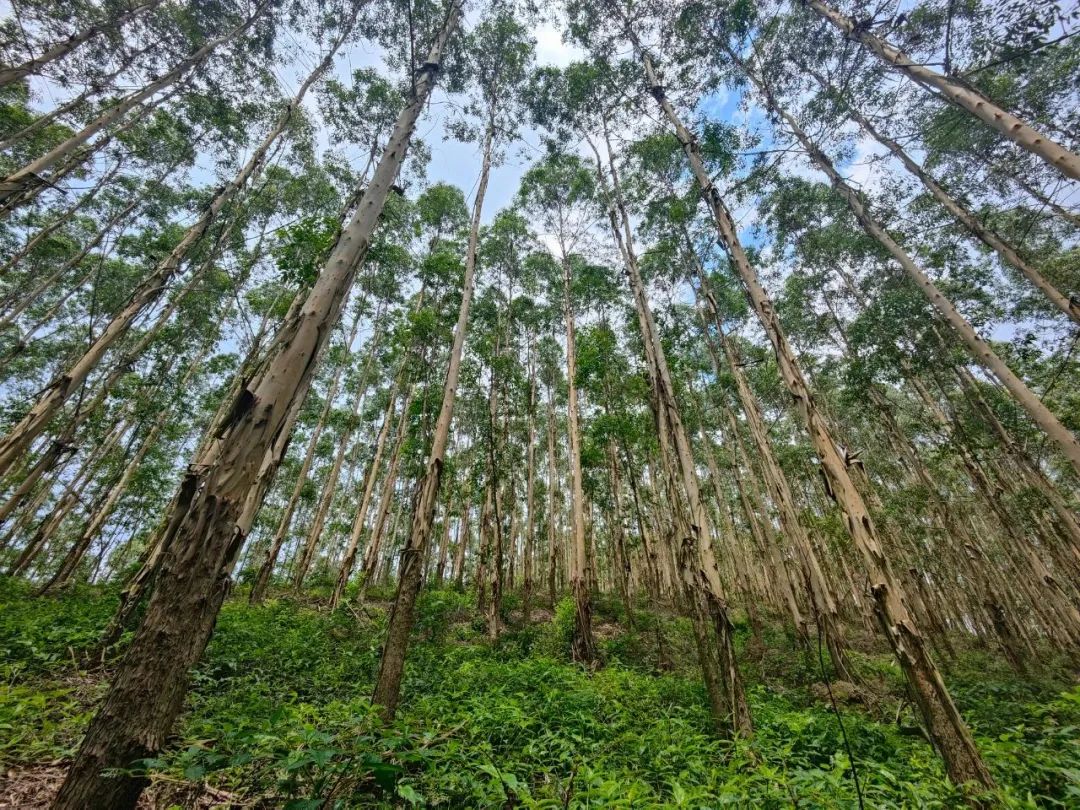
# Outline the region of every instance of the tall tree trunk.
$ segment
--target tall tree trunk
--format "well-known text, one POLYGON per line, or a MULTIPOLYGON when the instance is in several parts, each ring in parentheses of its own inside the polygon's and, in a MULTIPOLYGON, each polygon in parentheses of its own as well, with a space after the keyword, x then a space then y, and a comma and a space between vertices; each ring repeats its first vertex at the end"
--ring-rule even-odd
POLYGON ((167 549, 145 617, 121 663, 53 805, 54 810, 80 810, 85 807, 134 808, 146 780, 136 776, 114 774, 136 760, 152 756, 166 743, 187 691, 189 670, 203 653, 229 585, 230 571, 280 461, 294 414, 303 399, 357 271, 366 254, 387 197, 395 181, 419 117, 430 96, 442 59, 442 52, 460 17, 460 8, 454 2, 416 81, 361 203, 296 316, 282 327, 258 373, 242 387, 228 411, 228 419, 184 477, 163 545, 167 549))
POLYGON ((843 511, 846 528, 862 557, 871 582, 870 587, 884 631, 906 676, 926 725, 945 762, 950 778, 959 785, 971 781, 989 787, 994 783, 976 748, 970 732, 951 699, 938 670, 927 653, 921 635, 905 604, 905 596, 899 579, 895 578, 861 494, 856 488, 826 424, 820 414, 778 320, 773 303, 765 291, 738 238, 735 222, 706 169, 695 139, 677 115, 655 73, 651 58, 628 25, 627 32, 642 60, 649 89, 677 136, 717 227, 718 240, 727 251, 776 354, 780 374, 807 429, 821 465, 830 494, 843 511))
MULTIPOLYGON (((682 419, 665 353, 645 291, 633 245, 633 235, 622 192, 611 142, 604 118, 604 135, 612 186, 610 192, 600 162, 600 154, 594 147, 601 187, 610 200, 609 215, 613 236, 621 254, 638 315, 656 410, 662 455, 666 455, 669 447, 674 448, 682 497, 674 502, 687 505, 686 527, 691 533, 696 551, 695 582, 705 587, 709 614, 716 617, 717 647, 723 668, 723 683, 731 726, 736 735, 750 736, 753 730, 748 707, 740 676, 734 662, 733 627, 727 615, 727 597, 719 575, 711 525, 701 497, 699 480, 688 435, 682 419)), ((729 551, 735 540, 730 536, 727 540, 729 551)))
MULTIPOLYGON (((348 433, 343 433, 338 442, 338 447, 327 478, 323 483, 321 495, 304 542, 303 550, 293 574, 292 587, 294 591, 299 591, 311 565, 337 485, 348 442, 348 433)), ((346 355, 335 374, 334 392, 326 403, 324 414, 328 416, 340 385, 340 378, 354 352, 353 347, 359 327, 361 312, 358 307, 346 344, 346 355)), ((356 394, 353 409, 355 415, 363 396, 363 388, 359 387, 356 394)), ((370 351, 374 352, 377 347, 371 347, 370 351)))
POLYGON ((39 73, 43 68, 67 55, 86 42, 104 33, 115 31, 142 14, 150 11, 162 4, 163 0, 148 0, 109 20, 90 25, 61 42, 52 45, 40 55, 17 65, 0 69, 0 87, 4 87, 29 75, 39 73))
MULTIPOLYGON (((133 108, 175 83, 186 73, 206 60, 215 49, 236 39, 249 29, 271 4, 272 0, 262 0, 253 13, 238 26, 227 33, 206 43, 163 75, 140 90, 129 95, 100 115, 78 132, 40 157, 10 175, 0 183, 0 202, 5 202, 28 186, 44 184, 40 174, 62 160, 74 157, 76 150, 100 132, 119 120, 133 108)), ((51 179, 54 183, 57 177, 55 172, 51 179)))
MULTIPOLYGON (((413 501, 410 531, 402 553, 397 593, 390 613, 386 641, 373 694, 373 702, 381 707, 384 719, 392 719, 396 713, 416 598, 419 591, 424 560, 433 526, 446 450, 448 445, 469 313, 474 291, 480 221, 490 173, 495 132, 493 106, 485 133, 482 162, 473 209, 462 284, 462 297, 447 369, 439 415, 432 438, 424 474, 417 484, 413 501)), ((452 15, 456 18, 458 10, 455 5, 452 15)))
POLYGON ((974 236, 998 254, 1002 260, 1016 269, 1045 295, 1050 302, 1075 323, 1080 325, 1080 302, 1073 300, 1059 290, 1030 262, 1021 256, 1015 248, 982 222, 958 200, 953 197, 893 139, 882 133, 832 86, 822 75, 808 67, 803 67, 826 91, 840 95, 847 115, 869 135, 888 149, 946 210, 974 236))
POLYGON ((1080 443, 1072 433, 998 356, 911 257, 870 214, 857 191, 845 182, 830 160, 809 138, 791 115, 778 105, 770 90, 759 76, 730 50, 729 54, 764 96, 770 109, 780 115, 816 165, 828 176, 833 187, 843 199, 868 234, 882 245, 905 271, 961 339, 976 360, 986 367, 1004 386, 1031 418, 1055 443, 1080 475, 1080 443))
POLYGON ((536 427, 535 420, 537 384, 536 379, 536 362, 533 336, 530 332, 528 359, 528 380, 529 394, 527 428, 527 458, 525 518, 526 522, 526 537, 522 565, 522 607, 523 625, 527 627, 531 622, 531 613, 535 571, 534 562, 536 527, 536 513, 534 500, 535 486, 536 427))
MULTIPOLYGON (((364 487, 355 515, 350 534, 350 538, 340 567, 335 587, 330 599, 330 609, 334 610, 340 603, 352 572, 377 480, 385 445, 391 429, 397 396, 396 384, 390 391, 387 406, 376 441, 373 457, 369 462, 364 478, 364 487)), ((402 419, 408 408, 409 396, 405 397, 402 419)))
POLYGON ((567 421, 570 482, 571 586, 575 604, 575 617, 571 648, 571 654, 574 661, 588 665, 595 661, 596 651, 592 634, 591 601, 588 582, 589 578, 585 530, 584 503, 581 457, 581 444, 576 377, 576 352, 574 304, 572 298, 571 265, 564 249, 561 260, 563 275, 563 310, 565 325, 567 386, 568 393, 567 421))
MULTIPOLYGON (((57 412, 87 378, 107 351, 125 335, 138 316, 159 299, 191 250, 203 237, 226 204, 263 168, 270 149, 286 129, 308 90, 332 66, 333 58, 348 32, 350 24, 312 74, 308 76, 277 119, 271 130, 230 182, 218 191, 210 203, 172 251, 136 289, 125 304, 81 357, 47 386, 22 419, 0 441, 0 476, 4 475, 34 439, 45 429, 57 412)), ((245 23, 244 27, 253 23, 253 16, 245 23)), ((257 14, 270 0, 265 0, 257 14)))
POLYGON ((548 558, 547 585, 549 610, 555 611, 556 601, 556 573, 558 554, 556 519, 556 490, 557 476, 556 472, 555 415, 552 389, 549 384, 547 400, 548 404, 547 429, 547 454, 548 470, 547 479, 548 501, 547 527, 548 543, 548 558))
POLYGON ((455 587, 459 590, 463 589, 465 561, 466 552, 470 542, 470 527, 471 506, 466 499, 458 526, 457 543, 453 565, 452 579, 455 587))
POLYGON ((967 83, 937 72, 915 61, 905 53, 874 34, 867 26, 858 23, 820 0, 800 0, 803 6, 810 9, 849 38, 860 43, 881 60, 926 89, 971 114, 1002 136, 1035 155, 1066 176, 1076 180, 1080 179, 1080 156, 1044 135, 1020 118, 999 107, 989 98, 967 83))

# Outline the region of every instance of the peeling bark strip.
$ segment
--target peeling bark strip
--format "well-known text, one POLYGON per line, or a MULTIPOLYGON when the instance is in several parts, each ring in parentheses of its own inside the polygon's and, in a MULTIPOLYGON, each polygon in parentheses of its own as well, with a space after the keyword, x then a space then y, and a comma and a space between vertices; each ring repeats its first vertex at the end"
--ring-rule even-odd
POLYGON ((727 252, 746 289, 755 312, 775 351, 780 374, 806 427, 832 495, 843 512, 848 532, 862 556, 881 626, 913 690, 914 697, 931 736, 942 755, 950 778, 959 785, 971 781, 989 788, 994 782, 945 686, 940 674, 925 649, 923 640, 907 607, 900 580, 894 575, 864 501, 854 483, 829 429, 811 394, 773 306, 741 244, 733 218, 708 173, 694 137, 679 118, 655 72, 652 60, 620 8, 609 0, 609 5, 623 20, 625 33, 642 61, 648 88, 679 140, 716 225, 718 241, 727 252))
MULTIPOLYGON (((71 366, 48 385, 23 418, 0 441, 0 477, 5 476, 30 445, 46 428, 71 395, 80 388, 107 352, 123 338, 137 318, 158 300, 181 268, 190 251, 202 240, 223 209, 263 168, 270 150, 285 131, 308 90, 332 65, 335 54, 349 34, 361 8, 358 2, 355 12, 318 66, 306 79, 279 115, 274 125, 250 157, 229 182, 221 187, 194 224, 190 226, 176 247, 134 291, 126 304, 111 320, 87 351, 71 366)), ((255 20, 254 15, 245 23, 245 27, 255 20)), ((240 28, 233 32, 232 36, 244 29, 240 28)))
POLYGON ((849 38, 860 43, 880 59, 921 86, 976 117, 992 129, 1043 160, 1066 176, 1075 179, 1080 179, 1080 156, 1044 135, 1026 122, 998 106, 990 99, 974 88, 917 63, 902 51, 875 35, 866 27, 819 0, 798 0, 803 6, 812 10, 849 38))
POLYGON ((887 250, 961 339, 973 357, 997 378, 1029 416, 1054 442, 1080 475, 1080 443, 1072 433, 1006 364, 978 334, 973 327, 923 270, 871 214, 858 192, 844 180, 831 161, 802 129, 792 115, 778 104, 770 89, 755 71, 728 48, 728 54, 763 96, 769 109, 779 115, 819 169, 828 177, 833 188, 844 200, 865 231, 887 250))
POLYGON ((419 117, 431 93, 448 38, 455 29, 462 11, 455 1, 428 56, 427 67, 417 78, 412 96, 400 114, 393 133, 361 203, 302 306, 280 330, 258 372, 236 395, 230 414, 188 470, 170 516, 158 580, 144 618, 85 737, 54 805, 55 810, 82 810, 89 807, 132 810, 147 780, 129 775, 108 775, 104 772, 128 767, 134 760, 152 756, 163 746, 181 709, 188 685, 190 669, 201 657, 230 584, 230 571, 288 442, 294 414, 310 387, 312 376, 341 311, 355 275, 366 254, 387 197, 395 181, 419 117))
MULTIPOLYGON (((421 586, 424 559, 432 533, 445 456, 447 449, 471 304, 474 293, 480 222, 491 169, 495 132, 494 113, 492 109, 484 137, 482 165, 473 206, 462 287, 462 298, 450 353, 440 409, 432 439, 425 473, 417 484, 413 501, 410 531, 400 558, 398 590, 390 613, 386 641, 371 702, 381 706, 384 719, 392 719, 396 712, 416 600, 421 586)), ((455 26, 460 10, 455 0, 447 26, 455 26)))

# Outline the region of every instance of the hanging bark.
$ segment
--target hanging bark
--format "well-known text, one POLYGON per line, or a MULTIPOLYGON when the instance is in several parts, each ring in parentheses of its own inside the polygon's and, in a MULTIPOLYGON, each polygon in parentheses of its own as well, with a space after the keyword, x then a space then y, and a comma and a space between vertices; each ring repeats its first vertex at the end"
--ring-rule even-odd
POLYGON ((774 307, 741 245, 733 218, 708 173, 696 141, 679 118, 654 71, 652 60, 628 24, 625 32, 642 60, 649 90, 677 136, 715 222, 720 243, 726 249, 746 289, 752 305, 776 353, 780 374, 808 430, 831 495, 843 511, 846 527, 864 561, 882 627, 914 693, 915 699, 930 733, 944 759, 950 778, 959 784, 971 781, 988 787, 994 784, 966 725, 954 705, 937 668, 925 650, 922 637, 906 607, 901 583, 894 575, 861 494, 857 490, 827 426, 821 416, 779 322, 774 307))
MULTIPOLYGON (((23 418, 0 441, 0 475, 6 474, 14 462, 46 427, 67 400, 84 382, 108 350, 125 335, 138 316, 159 299, 191 250, 201 240, 224 207, 263 167, 270 149, 285 131, 308 90, 332 65, 334 56, 348 33, 351 23, 340 36, 314 72, 308 76, 277 119, 271 130, 230 182, 218 190, 210 203, 172 251, 134 291, 123 308, 114 316, 86 352, 64 372, 56 377, 42 392, 23 418)), ((255 20, 253 16, 245 23, 245 27, 255 20)))
POLYGON ((850 39, 858 42, 880 59, 930 92, 971 114, 999 134, 1040 158, 1066 176, 1075 180, 1080 179, 1080 156, 1044 135, 1022 119, 999 107, 989 98, 969 84, 937 72, 914 60, 902 51, 874 34, 867 25, 860 24, 820 0, 799 0, 803 6, 810 9, 850 39))
POLYGON ((297 314, 279 332, 264 364, 230 404, 228 419, 189 470, 182 482, 164 546, 167 551, 145 616, 91 725, 54 803, 55 810, 79 810, 86 807, 134 808, 146 780, 142 777, 104 775, 127 767, 133 760, 153 756, 165 742, 183 704, 190 669, 203 653, 229 585, 229 574, 288 441, 287 429, 308 388, 333 326, 338 321, 357 268, 361 264, 419 118, 433 88, 447 40, 457 25, 461 9, 452 4, 360 205, 297 314))
MULTIPOLYGON (((494 103, 492 99, 484 140, 482 164, 474 202, 462 284, 462 298, 450 353, 439 415, 432 438, 424 474, 417 484, 413 501, 411 525, 401 558, 398 588, 390 614, 386 640, 373 695, 373 703, 381 706, 384 718, 392 719, 396 712, 416 599, 418 595, 424 559, 433 527, 434 517, 451 426, 470 307, 474 291, 480 220, 490 172, 495 134, 494 103)), ((455 20, 459 10, 456 4, 450 12, 455 20)))

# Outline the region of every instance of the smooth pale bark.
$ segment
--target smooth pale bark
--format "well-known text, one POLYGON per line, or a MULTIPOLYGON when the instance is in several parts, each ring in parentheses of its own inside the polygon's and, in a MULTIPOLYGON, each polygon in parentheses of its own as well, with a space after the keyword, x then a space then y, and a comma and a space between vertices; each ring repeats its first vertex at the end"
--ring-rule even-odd
POLYGON ((528 379, 529 393, 527 431, 527 458, 525 518, 526 522, 526 538, 522 564, 522 578, 523 582, 522 599, 523 624, 527 626, 531 623, 531 603, 534 586, 534 561, 536 528, 535 524, 537 518, 534 501, 535 483, 536 428, 535 421, 537 384, 536 383, 536 362, 533 339, 530 333, 528 361, 528 379))
POLYGON ((453 512, 455 504, 453 494, 444 503, 443 515, 444 513, 442 539, 440 545, 438 561, 436 565, 434 577, 437 588, 441 587, 445 581, 446 567, 449 557, 449 550, 452 536, 453 512))
POLYGON ((13 576, 24 573, 30 564, 52 538, 70 512, 77 506, 83 489, 88 483, 104 458, 118 445, 128 426, 126 416, 121 418, 100 444, 94 448, 79 470, 64 487, 61 496, 50 511, 39 524, 37 529, 8 570, 8 574, 13 576))
MULTIPOLYGON (((302 553, 294 570, 292 585, 294 591, 299 591, 311 565, 337 485, 349 439, 348 431, 344 431, 338 440, 338 446, 327 478, 322 485, 322 493, 307 533, 302 553)), ((339 385, 340 377, 352 356, 352 345, 357 335, 361 314, 358 310, 348 337, 346 347, 348 353, 339 368, 335 381, 333 398, 328 399, 325 412, 328 416, 339 385)), ((357 389, 352 410, 355 418, 363 398, 364 391, 362 386, 357 389)), ((372 347, 372 352, 378 347, 372 347)))
POLYGON ((777 103, 768 87, 756 72, 729 50, 728 54, 763 95, 770 109, 780 116, 820 170, 828 176, 833 188, 844 200, 867 234, 881 244, 901 267, 960 338, 975 359, 996 377, 1031 418, 1057 446, 1080 475, 1080 443, 1073 434, 1004 362, 981 337, 925 272, 873 217, 858 192, 843 179, 831 161, 806 134, 792 116, 777 103))
POLYGON ((166 743, 187 691, 189 670, 202 655, 230 583, 229 574, 288 443, 288 433, 352 285, 353 279, 367 252, 387 198, 395 182, 418 119, 431 94, 447 40, 457 24, 461 10, 454 4, 418 76, 360 205, 302 305, 278 333, 259 372, 243 386, 227 410, 228 417, 183 478, 164 541, 165 552, 146 614, 115 674, 112 685, 90 726, 53 807, 57 810, 80 810, 87 807, 134 808, 146 779, 128 775, 105 775, 156 753, 166 743))
POLYGON ((556 602, 556 572, 558 555, 557 532, 555 523, 556 487, 557 480, 556 467, 555 430, 555 413, 551 386, 549 384, 547 400, 548 405, 547 424, 547 467, 548 512, 547 518, 548 552, 547 586, 549 610, 554 611, 556 602))
MULTIPOLYGON (((121 119, 130 110, 176 82, 185 74, 205 61, 215 49, 234 40, 246 32, 271 4, 273 0, 263 0, 251 15, 240 25, 225 34, 206 43, 163 75, 140 90, 128 96, 101 114, 77 133, 0 182, 0 201, 5 201, 29 185, 38 185, 44 182, 40 173, 60 162, 75 155, 76 150, 100 132, 121 119)), ((55 172, 50 181, 56 181, 55 172)))
POLYGON ((361 586, 358 592, 358 598, 363 596, 368 587, 374 583, 386 532, 386 524, 398 479, 398 471, 403 445, 408 434, 409 416, 409 407, 414 389, 411 385, 404 401, 386 474, 384 478, 381 495, 364 560, 361 575, 361 586))
POLYGON ((883 629, 913 691, 913 695, 929 731, 943 757, 951 780, 959 784, 972 781, 989 788, 994 783, 976 748, 970 732, 956 708, 938 670, 926 650, 923 639, 906 605, 903 588, 882 548, 876 528, 830 432, 815 403, 777 317, 773 303, 765 291, 740 242, 733 218, 708 172, 695 139, 677 115, 655 73, 651 58, 629 26, 626 31, 642 61, 649 90, 676 134, 715 223, 719 241, 728 253, 778 359, 778 370, 805 425, 818 456, 830 495, 843 510, 845 526, 861 556, 870 579, 870 587, 883 629))
MULTIPOLYGON (((609 200, 609 217, 613 235, 623 260, 642 334, 660 435, 661 453, 666 457, 669 447, 674 448, 682 497, 672 502, 686 505, 685 525, 692 536, 696 557, 680 556, 684 566, 689 559, 697 560, 688 581, 691 587, 705 587, 708 611, 715 619, 717 648, 724 669, 721 674, 727 712, 716 717, 718 723, 724 723, 726 717, 736 735, 749 736, 754 732, 740 675, 734 661, 733 627, 728 617, 727 595, 720 579, 713 539, 713 529, 701 496, 699 479, 688 434, 683 423, 665 353, 645 291, 633 245, 633 236, 605 119, 604 134, 612 189, 607 188, 607 178, 600 164, 600 154, 595 148, 600 186, 609 200)), ((725 540, 727 551, 734 545, 734 538, 729 535, 725 540)))
POLYGON ((631 595, 631 561, 626 548, 623 524, 621 485, 617 452, 613 442, 609 440, 607 449, 609 478, 612 496, 612 508, 608 518, 610 536, 612 543, 613 564, 616 585, 623 603, 628 625, 631 629, 635 626, 631 595))
MULTIPOLYGON (((430 541, 450 432, 470 308, 474 292, 478 242, 483 203, 489 180, 495 134, 494 100, 490 100, 490 115, 485 133, 482 162, 472 214, 462 284, 462 297, 450 353, 440 409, 427 457, 425 472, 417 484, 412 507, 411 525, 401 557, 398 588, 390 614, 386 640, 372 700, 381 707, 383 718, 392 719, 396 713, 416 600, 419 590, 425 555, 430 541)), ((455 4, 451 13, 455 23, 459 10, 455 4)))
POLYGON ((308 90, 332 65, 334 56, 348 33, 347 27, 314 72, 308 76, 280 114, 271 130, 230 182, 224 185, 176 246, 137 287, 121 310, 115 314, 85 353, 47 386, 21 420, 0 441, 0 477, 8 472, 15 461, 47 426, 66 401, 78 390, 108 350, 124 336, 138 317, 158 300, 180 269, 186 257, 201 240, 227 203, 263 168, 270 149, 287 128, 308 90))
MULTIPOLYGON (((392 424, 396 400, 396 385, 390 392, 387 406, 376 441, 373 457, 369 462, 366 470, 362 495, 356 510, 348 544, 340 567, 335 587, 330 599, 330 609, 334 610, 340 603, 352 572, 377 480, 383 454, 392 424)), ((403 415, 408 406, 408 398, 406 398, 403 415)))
POLYGON ((567 410, 568 451, 570 479, 570 511, 571 587, 575 604, 575 620, 570 653, 574 661, 590 665, 597 655, 592 635, 591 602, 588 583, 589 577, 585 530, 583 482, 581 460, 581 444, 576 376, 575 314, 571 293, 572 288, 570 260, 563 249, 561 264, 563 273, 563 310, 565 329, 568 403, 567 410))
POLYGON ((820 0, 799 0, 804 7, 810 9, 849 38, 860 43, 878 58, 935 95, 968 112, 999 134, 1040 158, 1066 176, 1075 180, 1080 179, 1080 156, 1040 132, 1019 117, 1001 108, 986 96, 969 84, 938 72, 917 62, 902 51, 876 35, 866 25, 860 24, 820 0))
MULTIPOLYGON (((849 118, 856 123, 869 135, 887 148, 913 176, 917 178, 937 202, 944 208, 974 236, 998 254, 1002 260, 1022 273, 1024 277, 1040 290, 1053 305, 1076 324, 1080 325, 1080 302, 1073 300, 1059 290, 1033 265, 1019 254, 1015 248, 982 222, 958 200, 951 195, 893 139, 884 134, 851 104, 844 100, 845 111, 849 118)), ((806 71, 827 91, 840 94, 825 78, 811 68, 805 67, 806 71)))
MULTIPOLYGON (((735 381, 738 397, 752 437, 771 500, 777 508, 784 534, 795 548, 810 605, 816 621, 820 627, 838 676, 847 681, 856 681, 857 677, 848 660, 842 625, 835 599, 823 574, 820 562, 805 528, 799 519, 799 511, 786 476, 775 457, 762 412, 743 372, 741 359, 730 338, 723 329, 718 307, 696 255, 694 265, 703 296, 708 304, 729 369, 735 381)), ((711 342, 707 339, 708 348, 712 351, 711 342)))
POLYGON ((111 168, 98 179, 92 189, 81 197, 54 219, 35 233, 22 248, 12 255, 0 269, 0 276, 4 275, 14 268, 52 234, 69 221, 80 211, 88 207, 98 195, 113 179, 119 171, 123 164, 123 158, 116 161, 111 168))
POLYGON ((29 75, 39 73, 43 68, 67 55, 86 42, 104 33, 116 30, 141 15, 161 5, 164 0, 150 0, 134 7, 110 20, 88 26, 65 40, 51 46, 40 55, 17 65, 0 69, 0 87, 4 87, 29 75))
MULTIPOLYGON (((496 430, 498 395, 498 383, 494 362, 490 369, 488 405, 488 483, 492 508, 492 552, 490 587, 490 599, 487 605, 488 638, 494 642, 498 637, 503 588, 504 536, 503 531, 502 488, 499 476, 502 444, 502 430, 496 430)), ((502 352, 502 334, 496 340, 493 357, 497 360, 502 352)), ((511 503, 513 503, 513 492, 511 483, 511 503)))
POLYGON ((453 564, 452 578, 455 587, 459 590, 463 589, 465 561, 466 552, 470 542, 471 534, 470 521, 472 508, 470 504, 466 502, 460 519, 457 534, 457 544, 453 564))

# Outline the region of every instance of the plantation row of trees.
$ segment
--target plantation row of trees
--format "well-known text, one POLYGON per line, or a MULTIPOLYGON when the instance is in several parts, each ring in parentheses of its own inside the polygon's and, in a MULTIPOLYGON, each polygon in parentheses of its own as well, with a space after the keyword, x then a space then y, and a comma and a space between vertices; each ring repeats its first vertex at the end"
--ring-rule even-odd
POLYGON ((959 634, 992 646, 1021 674, 1046 650, 1080 651, 1080 520, 1077 513, 1080 414, 1077 99, 1080 50, 1067 34, 1076 14, 1051 3, 922 2, 910 8, 801 2, 572 0, 553 10, 501 0, 328 0, 324 2, 20 2, 3 26, 0 78, 0 376, 2 380, 0 543, 6 573, 32 579, 43 596, 84 580, 125 582, 120 606, 99 647, 117 666, 54 807, 134 807, 146 779, 129 767, 165 747, 222 604, 237 580, 252 603, 284 590, 322 592, 328 610, 353 610, 376 585, 396 589, 372 701, 391 719, 399 703, 416 599, 425 581, 474 590, 492 639, 501 633, 504 595, 518 590, 524 621, 573 594, 573 659, 598 666, 589 604, 597 591, 665 605, 689 617, 717 732, 754 735, 733 641, 731 611, 745 610, 756 633, 765 617, 782 616, 808 645, 824 645, 836 677, 857 682, 846 639, 853 625, 880 633, 898 659, 925 730, 956 784, 995 785, 940 674, 959 634), (420 138, 435 98, 446 134, 476 149, 477 173, 471 192, 426 177, 440 165, 439 147, 420 138), (567 66, 538 65, 532 30, 556 12, 578 56, 567 66), (523 154, 527 163, 510 206, 486 209, 488 185, 523 154), (350 67, 358 48, 380 51, 383 67, 350 67))

